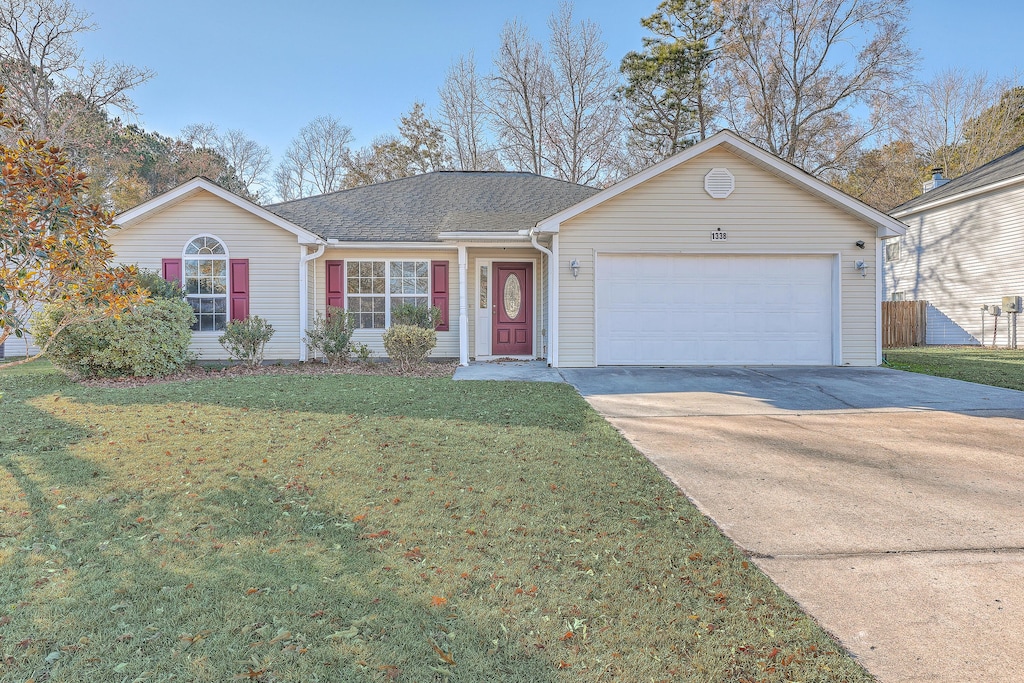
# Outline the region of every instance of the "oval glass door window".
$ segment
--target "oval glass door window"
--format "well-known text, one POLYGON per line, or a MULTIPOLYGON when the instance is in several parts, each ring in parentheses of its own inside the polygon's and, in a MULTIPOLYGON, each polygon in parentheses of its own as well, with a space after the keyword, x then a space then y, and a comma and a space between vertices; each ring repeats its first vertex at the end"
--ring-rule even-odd
POLYGON ((518 277, 515 273, 511 273, 506 279, 504 287, 503 296, 505 311, 509 319, 513 319, 517 318, 520 312, 522 303, 522 289, 520 281, 518 277))

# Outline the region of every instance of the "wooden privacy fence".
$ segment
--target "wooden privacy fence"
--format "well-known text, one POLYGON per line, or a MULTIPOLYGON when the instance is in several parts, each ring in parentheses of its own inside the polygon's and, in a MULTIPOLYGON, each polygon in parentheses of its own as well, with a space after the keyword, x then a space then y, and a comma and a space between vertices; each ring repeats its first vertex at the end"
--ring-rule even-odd
POLYGON ((882 306, 882 344, 884 348, 893 348, 925 345, 926 336, 926 317, 927 301, 883 301, 882 306))

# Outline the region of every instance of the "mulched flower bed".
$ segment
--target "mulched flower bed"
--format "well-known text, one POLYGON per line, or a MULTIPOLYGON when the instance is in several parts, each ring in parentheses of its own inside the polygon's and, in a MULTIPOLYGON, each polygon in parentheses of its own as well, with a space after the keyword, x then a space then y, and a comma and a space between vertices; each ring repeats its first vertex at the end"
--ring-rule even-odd
POLYGON ((295 363, 275 365, 265 365, 255 368, 242 365, 235 365, 221 368, 193 365, 178 373, 161 377, 136 377, 80 379, 79 384, 90 387, 115 388, 130 388, 162 383, 253 376, 286 375, 340 375, 338 374, 430 378, 451 378, 458 365, 456 361, 427 362, 402 374, 397 365, 387 362, 353 362, 334 367, 318 362, 295 363))

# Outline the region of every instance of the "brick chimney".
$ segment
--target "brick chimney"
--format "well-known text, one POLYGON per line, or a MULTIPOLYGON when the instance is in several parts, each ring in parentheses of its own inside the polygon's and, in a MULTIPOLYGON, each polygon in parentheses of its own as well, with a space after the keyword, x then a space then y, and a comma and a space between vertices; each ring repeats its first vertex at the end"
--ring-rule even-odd
POLYGON ((927 193, 929 191, 937 188, 951 181, 949 179, 943 178, 942 174, 944 169, 941 167, 936 167, 931 170, 932 175, 931 179, 923 183, 923 192, 927 193))

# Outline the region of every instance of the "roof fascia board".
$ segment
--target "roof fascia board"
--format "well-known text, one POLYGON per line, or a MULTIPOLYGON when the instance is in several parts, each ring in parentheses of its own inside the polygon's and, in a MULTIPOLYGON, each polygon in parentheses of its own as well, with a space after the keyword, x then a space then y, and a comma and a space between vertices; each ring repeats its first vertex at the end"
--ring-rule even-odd
POLYGON ((892 215, 897 218, 900 218, 936 208, 952 203, 964 200, 975 196, 1007 187, 1024 182, 1024 175, 1020 175, 1014 177, 938 199, 907 210, 895 211, 892 215))
POLYGON ((173 189, 116 216, 115 222, 126 227, 161 209, 177 203, 202 190, 206 191, 296 236, 301 244, 326 244, 325 240, 314 233, 304 229, 269 211, 201 177, 197 177, 173 189))
POLYGON ((327 243, 327 249, 375 250, 454 250, 456 245, 437 242, 398 242, 344 241, 329 239, 327 243))
POLYGON ((896 219, 866 205, 744 140, 731 131, 720 131, 711 137, 619 183, 608 188, 581 202, 538 223, 537 228, 542 232, 558 233, 561 223, 645 182, 718 146, 724 146, 731 151, 767 167, 776 174, 813 193, 874 226, 880 238, 896 237, 905 234, 906 226, 896 219))
POLYGON ((469 241, 473 240, 496 241, 508 240, 529 242, 528 230, 526 234, 519 232, 497 232, 475 231, 453 231, 449 232, 442 232, 437 236, 443 241, 469 241))

